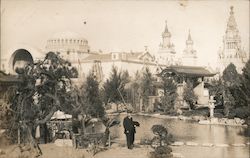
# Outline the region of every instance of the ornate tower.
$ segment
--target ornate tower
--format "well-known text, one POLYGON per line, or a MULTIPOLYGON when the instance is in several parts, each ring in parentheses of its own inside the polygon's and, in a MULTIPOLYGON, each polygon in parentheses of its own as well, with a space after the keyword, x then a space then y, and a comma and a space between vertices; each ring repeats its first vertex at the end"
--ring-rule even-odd
POLYGON ((223 47, 221 48, 220 49, 218 53, 218 68, 221 74, 227 66, 231 63, 233 63, 236 67, 238 72, 241 73, 244 66, 248 58, 245 51, 241 48, 241 39, 238 28, 237 29, 237 24, 235 20, 233 8, 233 6, 231 6, 230 9, 230 15, 227 24, 227 28, 225 34, 223 38, 223 47))
POLYGON ((191 37, 190 31, 189 29, 188 39, 186 41, 186 48, 183 52, 182 57, 182 64, 186 66, 196 66, 197 60, 196 50, 193 49, 193 41, 191 37))
POLYGON ((175 64, 175 60, 174 62, 176 52, 175 52, 173 43, 171 43, 171 34, 168 29, 167 25, 167 21, 166 20, 166 24, 164 32, 162 34, 162 42, 159 47, 159 50, 157 56, 157 60, 159 64, 175 65, 173 64, 175 64))

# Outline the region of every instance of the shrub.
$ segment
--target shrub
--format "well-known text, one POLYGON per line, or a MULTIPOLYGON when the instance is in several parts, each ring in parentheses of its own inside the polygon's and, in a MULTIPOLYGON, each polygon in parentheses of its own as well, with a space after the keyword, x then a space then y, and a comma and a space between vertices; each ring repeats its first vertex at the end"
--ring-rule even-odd
POLYGON ((233 111, 235 112, 235 116, 242 119, 245 118, 247 118, 250 114, 249 110, 247 106, 243 107, 237 108, 233 111))
POLYGON ((166 146, 160 146, 156 148, 155 151, 151 152, 150 154, 150 158, 173 158, 173 155, 171 154, 172 150, 170 147, 166 146))
POLYGON ((170 134, 169 134, 167 130, 164 126, 160 125, 153 125, 151 129, 152 131, 156 136, 152 139, 152 143, 151 145, 154 149, 157 146, 166 146, 170 144, 170 142, 173 142, 173 136, 170 134))
POLYGON ((152 140, 151 139, 143 138, 140 140, 140 145, 151 145, 152 144, 152 140))

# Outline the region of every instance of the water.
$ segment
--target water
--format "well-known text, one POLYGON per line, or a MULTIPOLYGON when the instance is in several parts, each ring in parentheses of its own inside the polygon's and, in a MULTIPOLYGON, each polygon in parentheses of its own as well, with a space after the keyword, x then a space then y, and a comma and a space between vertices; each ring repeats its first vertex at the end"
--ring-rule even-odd
MULTIPOLYGON (((168 130, 174 137, 176 141, 185 142, 194 142, 200 144, 197 146, 179 146, 173 147, 174 152, 182 153, 186 158, 249 158, 249 144, 244 147, 235 147, 231 144, 240 144, 249 142, 249 138, 239 135, 239 133, 243 131, 245 127, 234 126, 212 125, 201 125, 195 122, 191 121, 186 121, 175 119, 161 119, 148 116, 142 116, 134 115, 133 118, 136 121, 140 122, 140 127, 136 128, 136 140, 140 140, 143 138, 151 138, 154 136, 151 130, 151 127, 156 124, 160 124, 166 127, 168 130), (215 147, 217 146, 209 147, 204 147, 200 145, 204 143, 219 144, 228 144, 230 147, 215 147)), ((124 130, 122 125, 122 121, 125 115, 121 115, 117 116, 121 121, 121 126, 111 127, 111 133, 113 137, 116 137, 125 141, 125 135, 123 134, 124 130)))

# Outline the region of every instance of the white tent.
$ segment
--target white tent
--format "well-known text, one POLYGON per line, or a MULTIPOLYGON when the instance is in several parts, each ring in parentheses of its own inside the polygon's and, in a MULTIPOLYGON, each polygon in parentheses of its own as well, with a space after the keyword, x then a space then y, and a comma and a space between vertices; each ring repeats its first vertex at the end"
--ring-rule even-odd
POLYGON ((51 118, 51 120, 58 120, 67 119, 71 119, 72 117, 72 115, 66 114, 63 112, 59 110, 55 112, 51 118))

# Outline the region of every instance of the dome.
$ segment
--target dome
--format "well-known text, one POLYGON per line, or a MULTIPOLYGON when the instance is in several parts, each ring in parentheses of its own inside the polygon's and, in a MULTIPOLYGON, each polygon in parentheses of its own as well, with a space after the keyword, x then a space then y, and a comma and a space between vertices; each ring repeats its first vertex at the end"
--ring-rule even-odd
POLYGON ((90 52, 90 48, 88 44, 88 41, 84 38, 78 33, 70 32, 71 31, 66 31, 64 32, 60 32, 56 33, 50 38, 47 41, 46 47, 45 47, 47 52, 51 51, 54 52, 60 52, 62 55, 62 57, 70 58, 74 58, 76 59, 79 57, 72 55, 72 53, 76 55, 78 53, 86 53, 90 52))
POLYGON ((72 32, 68 31, 63 31, 65 32, 58 32, 54 34, 51 38, 52 39, 82 39, 87 40, 85 39, 79 35, 79 33, 72 32))

